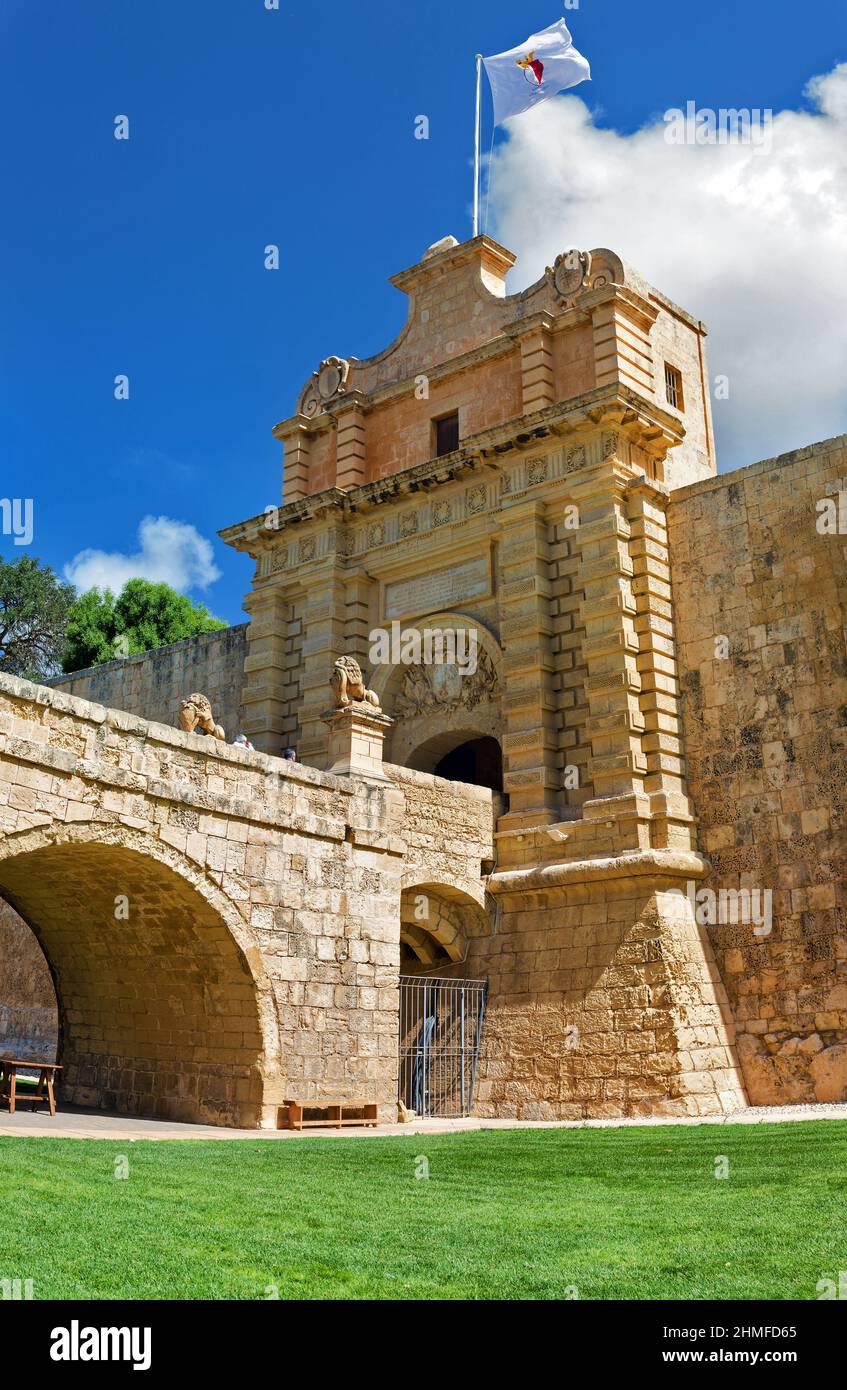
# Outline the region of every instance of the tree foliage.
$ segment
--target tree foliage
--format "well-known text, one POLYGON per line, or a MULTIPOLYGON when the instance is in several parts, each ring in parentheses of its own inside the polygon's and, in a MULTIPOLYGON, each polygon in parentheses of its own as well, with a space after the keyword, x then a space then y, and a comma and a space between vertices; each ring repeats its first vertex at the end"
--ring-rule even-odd
POLYGON ((177 592, 168 585, 141 579, 128 580, 118 597, 109 590, 92 589, 79 597, 70 610, 62 665, 65 672, 72 672, 119 658, 145 652, 190 637, 224 628, 227 624, 213 617, 206 607, 177 592))
POLYGON ((36 681, 49 678, 60 671, 68 616, 76 598, 73 585, 60 581, 50 566, 42 566, 37 558, 25 555, 13 562, 0 558, 0 670, 36 681))

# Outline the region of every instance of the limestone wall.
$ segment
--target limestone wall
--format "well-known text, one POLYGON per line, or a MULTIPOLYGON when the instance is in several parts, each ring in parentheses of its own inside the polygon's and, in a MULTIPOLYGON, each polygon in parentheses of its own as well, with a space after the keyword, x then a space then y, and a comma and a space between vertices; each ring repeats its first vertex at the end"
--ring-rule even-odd
POLYGON ((243 624, 191 638, 152 651, 57 678, 51 684, 69 694, 176 728, 180 701, 195 690, 210 698, 217 721, 223 726, 230 741, 240 729, 240 707, 244 663, 247 652, 247 624, 243 624))
POLYGON ((668 509, 678 653, 684 693, 684 747, 701 848, 713 866, 708 888, 766 890, 773 894, 773 930, 756 934, 753 924, 728 921, 709 929, 738 1028, 738 1050, 753 1104, 842 1100, 847 1092, 847 563, 847 534, 819 534, 817 503, 847 486, 847 437, 842 436, 673 493, 668 509))
POLYGON ((471 892, 476 887, 478 901, 482 896, 480 865, 493 866, 493 816, 502 806, 502 799, 486 788, 454 782, 402 767, 386 764, 385 772, 404 793, 405 806, 403 835, 406 855, 404 882, 458 883, 471 892))
POLYGON ((61 1014, 65 1097, 74 1102, 174 1118, 272 1126, 284 1100, 351 1096, 378 1102, 384 1119, 394 1118, 397 1079, 400 910, 404 873, 417 882, 443 878, 448 892, 479 896, 481 859, 491 853, 490 792, 453 785, 436 818, 436 778, 398 771, 397 782, 334 776, 192 735, 0 675, 0 895, 37 927, 55 976, 61 1014), (448 821, 457 838, 446 840, 448 821))
MULTIPOLYGON (((732 1044, 732 1020, 706 932, 697 929, 680 886, 686 872, 700 876, 701 864, 696 855, 654 853, 521 869, 500 867, 490 834, 492 793, 389 765, 385 770, 405 794, 404 838, 408 849, 403 881, 408 910, 402 913, 403 972, 486 980, 489 990, 473 1110, 476 1115, 540 1119, 659 1114, 684 1116, 730 1113, 746 1103, 732 1044), (475 897, 468 888, 479 860, 488 872, 475 897), (443 948, 433 953, 420 938, 421 921, 443 948), (451 881, 465 890, 450 892, 451 881)), ((528 861, 537 866, 540 848, 533 842, 528 861)))
POLYGON ((55 1061, 58 1023, 54 988, 46 961, 34 935, 28 926, 9 905, 0 899, 0 1054, 7 1053, 17 1057, 38 1060, 55 1061))
POLYGON ((499 902, 496 934, 471 941, 466 973, 489 979, 489 996, 474 1113, 532 1119, 651 1115, 689 1116, 731 1113, 745 1104, 745 1097, 731 1043, 731 1021, 706 934, 698 931, 678 886, 688 857, 697 873, 696 857, 681 853, 579 863, 495 874, 489 883, 499 902))
POLYGON ((0 894, 36 925, 55 973, 62 1015, 65 1095, 78 1103, 220 1123, 276 1123, 276 1107, 290 1096, 354 1092, 391 1107, 395 1092, 400 847, 393 837, 402 823, 403 797, 389 786, 358 785, 107 710, 64 694, 2 676, 0 699, 0 894))
MULTIPOLYGON (((433 421, 446 414, 458 412, 460 437, 464 438, 522 414, 521 358, 517 348, 511 354, 495 361, 479 364, 462 373, 459 384, 453 379, 433 382, 427 401, 416 400, 414 394, 384 403, 366 418, 365 434, 370 479, 382 478, 434 456, 433 421)), ((324 481, 318 476, 315 481, 331 487, 335 482, 334 476, 324 481)), ((585 390, 594 385, 592 376, 585 390)))
POLYGON ((681 420, 686 430, 684 447, 671 451, 666 462, 664 478, 671 490, 689 483, 695 478, 715 469, 714 436, 708 383, 705 336, 705 325, 699 324, 699 332, 695 332, 690 317, 661 296, 655 298, 663 306, 651 333, 653 359, 653 393, 658 404, 681 420), (668 399, 665 380, 665 364, 676 368, 681 374, 683 396, 681 408, 674 407, 668 399))

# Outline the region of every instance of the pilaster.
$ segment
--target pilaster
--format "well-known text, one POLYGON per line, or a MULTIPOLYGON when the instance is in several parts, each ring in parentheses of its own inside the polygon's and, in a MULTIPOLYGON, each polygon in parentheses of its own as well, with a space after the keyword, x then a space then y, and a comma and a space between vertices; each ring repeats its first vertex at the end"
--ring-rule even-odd
POLYGON ((554 665, 550 637, 551 632, 548 528, 543 503, 535 498, 516 503, 503 517, 500 556, 501 582, 500 590, 505 679, 504 710, 506 762, 504 786, 510 797, 510 810, 500 823, 504 830, 547 823, 557 819, 561 796, 557 766, 556 699, 554 689, 554 665))
MULTIPOLYGON (((636 799, 644 797, 647 763, 640 741, 645 725, 638 698, 641 686, 637 665, 639 642, 635 624, 637 610, 631 584, 632 562, 629 553, 630 526, 626 513, 627 471, 612 458, 608 458, 573 484, 573 496, 580 512, 581 578, 583 589, 580 618, 584 633, 582 656, 587 669, 586 690, 588 709, 587 735, 591 748, 589 774, 597 800, 616 799, 619 811, 635 811, 636 799)), ((592 803, 586 803, 585 813, 588 817, 592 803)))
POLYGON ((511 336, 518 341, 521 355, 522 401, 524 414, 529 414, 553 404, 555 400, 555 390, 552 341, 552 323, 550 319, 539 316, 526 325, 522 324, 511 332, 511 336))
POLYGON ((634 625, 640 648, 636 660, 641 686, 639 702, 644 722, 643 746, 647 770, 644 786, 649 796, 654 822, 653 844, 678 848, 694 847, 694 824, 684 776, 680 695, 674 638, 674 619, 670 581, 670 563, 666 511, 669 498, 668 491, 641 477, 632 481, 627 488, 627 513, 631 528, 630 553, 633 568, 632 591, 636 609, 634 625))
POLYGON ((595 379, 597 387, 615 384, 624 385, 650 397, 654 395, 654 380, 653 359, 650 331, 658 315, 658 309, 643 300, 617 293, 613 296, 592 307, 591 316, 594 341, 595 379))
POLYGON ((333 409, 337 429, 336 452, 336 486, 346 490, 364 483, 366 476, 366 450, 365 415, 361 400, 352 395, 341 398, 343 403, 333 409))
POLYGON ((243 729, 258 750, 278 755, 287 730, 288 699, 286 688, 288 676, 286 650, 291 607, 278 585, 266 584, 255 588, 245 599, 244 606, 251 618, 248 630, 248 654, 245 660, 245 685, 242 693, 243 729))
POLYGON ((283 436, 284 454, 282 495, 284 505, 304 498, 308 491, 308 478, 311 442, 313 436, 302 424, 294 423, 289 431, 283 436))
POLYGON ((345 580, 333 557, 332 561, 316 567, 308 577, 304 607, 304 632, 300 722, 301 727, 300 758, 304 763, 323 768, 328 750, 328 736, 325 718, 328 688, 335 659, 347 651, 345 636, 345 580))

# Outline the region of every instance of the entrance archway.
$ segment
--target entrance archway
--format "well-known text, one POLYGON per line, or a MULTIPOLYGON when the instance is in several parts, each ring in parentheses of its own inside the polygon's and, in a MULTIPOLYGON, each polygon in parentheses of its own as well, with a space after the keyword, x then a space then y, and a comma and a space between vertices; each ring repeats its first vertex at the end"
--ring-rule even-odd
POLYGON ((418 771, 429 772, 453 781, 460 781, 487 787, 494 791, 502 792, 503 780, 503 763, 500 745, 496 738, 470 729, 452 729, 440 733, 417 747, 409 756, 407 766, 418 771))
POLYGON ((177 865, 126 844, 71 838, 51 841, 35 833, 24 837, 33 847, 7 846, 0 860, 0 893, 33 930, 50 965, 59 1009, 59 1059, 66 1102, 161 1118, 250 1127, 260 1124, 268 1049, 252 951, 244 949, 250 936, 243 922, 236 928, 232 905, 210 884, 192 883, 177 865))
POLYGON ((489 788, 493 791, 503 793, 503 760, 500 745, 494 737, 483 737, 469 740, 458 745, 439 760, 434 769, 435 774, 448 780, 465 782, 489 788))
POLYGON ((471 938, 490 934, 491 924, 483 903, 452 884, 408 881, 401 894, 401 943, 398 1079, 398 1099, 419 1116, 462 1116, 471 1112, 487 990, 486 980, 468 978, 467 961, 471 938))
POLYGON ((498 741, 503 733, 504 724, 501 703, 503 687, 502 650, 497 636, 482 623, 465 613, 447 611, 407 620, 401 628, 400 639, 417 634, 423 646, 422 658, 426 656, 427 638, 431 645, 429 664, 405 664, 405 660, 373 666, 368 682, 379 697, 383 709, 395 722, 386 739, 385 762, 432 773, 438 760, 460 743, 489 738, 498 741), (468 658, 463 664, 445 659, 451 650, 448 639, 451 635, 459 652, 459 635, 468 658))
POLYGON ((491 930, 491 921, 481 896, 479 900, 472 898, 469 893, 453 884, 417 881, 414 874, 404 883, 401 895, 401 970, 427 970, 461 967, 466 959, 471 938, 487 936, 491 930))
POLYGON ((507 799, 503 791, 503 758, 500 744, 495 737, 468 728, 444 731, 420 744, 408 757, 407 766, 417 771, 428 772, 451 781, 456 781, 489 788, 495 793, 494 814, 500 816, 507 807, 507 799))

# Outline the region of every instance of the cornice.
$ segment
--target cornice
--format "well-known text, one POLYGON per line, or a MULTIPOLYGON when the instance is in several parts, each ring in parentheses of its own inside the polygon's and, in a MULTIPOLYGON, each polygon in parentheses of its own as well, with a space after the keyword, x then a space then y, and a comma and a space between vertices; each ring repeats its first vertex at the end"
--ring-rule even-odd
POLYGON ((680 421, 659 406, 625 387, 615 385, 598 388, 572 399, 492 427, 464 440, 460 448, 449 455, 425 461, 411 468, 346 490, 333 487, 287 504, 273 513, 273 525, 269 525, 266 512, 218 532, 227 545, 254 555, 271 546, 281 530, 336 513, 340 522, 406 495, 425 493, 468 475, 488 469, 498 471, 509 455, 535 449, 544 441, 601 429, 622 431, 651 457, 662 460, 670 448, 680 443, 686 432, 680 421))

